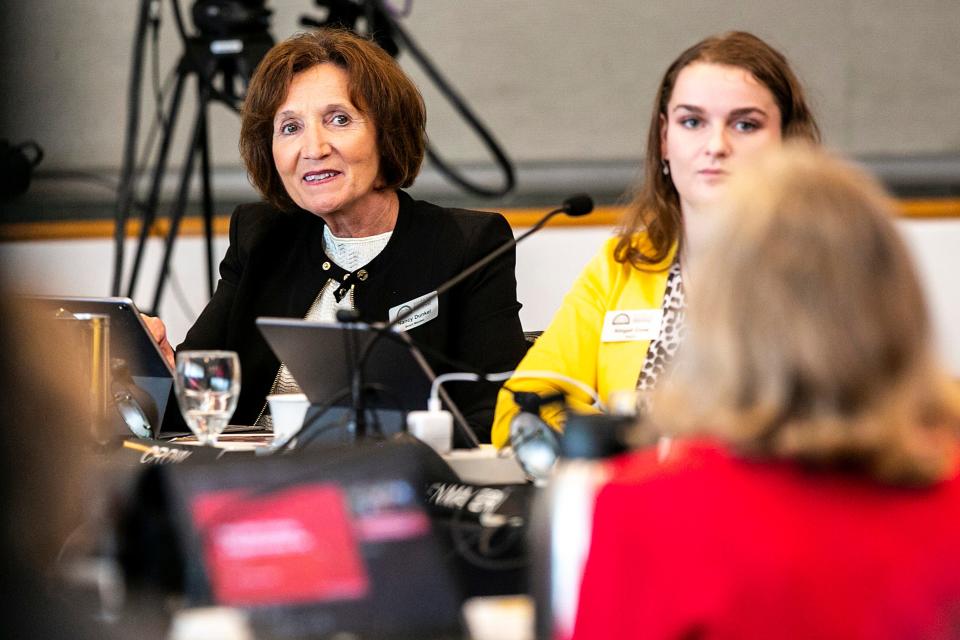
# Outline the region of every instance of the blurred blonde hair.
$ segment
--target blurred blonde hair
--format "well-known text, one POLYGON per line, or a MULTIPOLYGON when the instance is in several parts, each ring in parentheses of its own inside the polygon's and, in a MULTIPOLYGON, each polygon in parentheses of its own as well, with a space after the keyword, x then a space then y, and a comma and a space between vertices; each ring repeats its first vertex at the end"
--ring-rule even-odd
POLYGON ((863 171, 810 146, 794 142, 769 155, 733 181, 725 209, 718 217, 712 246, 692 269, 686 340, 669 379, 654 399, 654 422, 666 432, 713 435, 742 453, 858 470, 888 483, 921 485, 937 481, 952 469, 960 410, 956 389, 932 358, 929 320, 919 281, 906 248, 894 226, 892 203, 878 183, 863 171))

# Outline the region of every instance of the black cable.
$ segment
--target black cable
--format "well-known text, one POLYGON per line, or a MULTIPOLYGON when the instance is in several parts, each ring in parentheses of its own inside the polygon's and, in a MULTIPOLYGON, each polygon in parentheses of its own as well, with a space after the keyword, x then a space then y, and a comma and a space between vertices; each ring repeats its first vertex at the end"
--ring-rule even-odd
MULTIPOLYGON (((307 446, 314 440, 320 436, 329 432, 347 429, 349 426, 349 414, 345 414, 339 421, 335 421, 325 424, 318 422, 320 418, 326 414, 334 406, 330 405, 326 405, 315 415, 316 420, 311 421, 312 430, 308 433, 306 437, 300 437, 296 438, 298 447, 307 446)), ((288 449, 292 449, 293 438, 287 446, 288 449)))
POLYGON ((498 188, 485 187, 472 182, 445 161, 429 142, 426 148, 427 156, 440 172, 463 189, 481 197, 500 197, 512 191, 516 183, 515 171, 512 163, 492 134, 472 111, 466 102, 446 80, 408 32, 403 28, 390 12, 384 9, 382 0, 373 0, 380 8, 388 22, 423 70, 458 113, 476 133, 502 170, 504 179, 503 185, 498 188))
POLYGON ((151 121, 151 125, 148 131, 144 145, 144 149, 141 153, 135 172, 134 184, 136 193, 140 192, 140 182, 146 172, 156 141, 158 132, 162 131, 166 134, 167 128, 166 115, 163 111, 162 103, 165 101, 168 94, 170 83, 175 76, 175 69, 171 69, 160 88, 160 92, 156 94, 156 98, 159 103, 156 108, 156 119, 151 121))
MULTIPOLYGON (((374 397, 389 399, 395 410, 402 414, 406 412, 401 399, 392 389, 380 383, 368 383, 364 385, 364 393, 369 394, 373 393, 374 397)), ((372 412, 377 432, 381 438, 385 436, 382 431, 382 426, 378 415, 375 409, 372 412)), ((401 431, 406 431, 406 426, 404 422, 401 426, 401 431)), ((380 406, 384 405, 381 401, 380 406)))
MULTIPOLYGON (((318 409, 300 429, 300 435, 296 439, 299 446, 304 446, 310 443, 319 436, 336 428, 346 428, 349 414, 345 415, 346 420, 339 423, 335 422, 321 425, 320 421, 335 404, 352 393, 352 388, 345 388, 336 393, 328 400, 318 405, 318 409)), ((371 389, 391 399, 398 411, 403 411, 403 406, 399 397, 384 385, 378 384, 365 385, 364 393, 368 393, 371 389)), ((293 437, 283 448, 292 449, 293 437)))
POLYGON ((458 114, 477 135, 501 169, 504 177, 503 185, 498 188, 491 188, 476 184, 446 162, 428 141, 425 154, 441 173, 464 190, 482 197, 500 197, 512 191, 516 183, 515 171, 512 163, 492 134, 473 112, 467 103, 447 81, 409 33, 401 26, 397 18, 407 16, 413 3, 408 0, 401 11, 394 11, 382 0, 355 0, 356 6, 344 7, 338 3, 335 14, 330 1, 317 0, 317 4, 327 6, 330 11, 324 22, 301 16, 301 24, 310 27, 323 27, 328 26, 356 30, 356 22, 362 15, 366 21, 366 35, 394 57, 398 54, 400 44, 405 45, 414 59, 458 114), (398 36, 399 44, 393 38, 394 34, 398 36))
MULTIPOLYGON (((364 370, 374 347, 383 336, 393 340, 404 346, 409 352, 431 382, 437 377, 417 345, 407 333, 400 334, 391 330, 395 323, 383 324, 369 324, 365 326, 376 333, 366 344, 358 359, 356 367, 353 369, 352 386, 361 385, 364 370)), ((438 393, 452 415, 455 423, 471 446, 480 447, 479 439, 445 389, 441 386, 438 393)), ((477 372, 478 377, 486 378, 486 374, 477 372)))
MULTIPOLYGON (((279 450, 294 450, 292 445, 295 439, 298 446, 304 446, 315 440, 319 436, 336 428, 342 428, 346 426, 346 421, 330 423, 320 426, 320 421, 335 404, 350 394, 352 389, 345 388, 332 395, 331 398, 318 405, 317 411, 313 413, 308 421, 304 422, 296 438, 290 438, 279 450)), ((384 385, 378 384, 367 385, 367 389, 377 392, 390 399, 398 411, 403 411, 403 405, 399 397, 384 385)), ((345 417, 350 418, 348 413, 345 417)))
POLYGON ((300 434, 297 439, 299 445, 306 445, 313 441, 317 436, 330 430, 331 425, 322 425, 320 421, 333 406, 339 401, 349 396, 351 390, 349 387, 339 391, 334 394, 326 401, 319 404, 316 412, 301 427, 300 434))
MULTIPOLYGON (((454 511, 450 524, 450 530, 455 549, 467 562, 481 569, 493 571, 515 570, 527 567, 530 561, 525 558, 521 558, 510 560, 500 560, 492 559, 482 556, 472 548, 469 540, 463 535, 463 531, 469 529, 477 530, 479 528, 483 532, 488 529, 481 524, 467 523, 462 520, 462 513, 465 505, 454 511)), ((514 528, 506 522, 505 524, 495 528, 495 532, 507 527, 514 528)))

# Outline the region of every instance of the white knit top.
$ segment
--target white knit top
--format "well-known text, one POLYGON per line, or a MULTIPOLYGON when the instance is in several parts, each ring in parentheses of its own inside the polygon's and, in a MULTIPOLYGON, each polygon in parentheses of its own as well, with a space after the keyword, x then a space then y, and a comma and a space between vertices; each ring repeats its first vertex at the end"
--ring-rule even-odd
MULTIPOLYGON (((345 270, 352 272, 369 263, 381 252, 388 243, 392 235, 392 231, 372 236, 357 238, 339 238, 333 235, 329 228, 325 226, 323 238, 324 251, 333 262, 345 270)), ((310 321, 331 322, 336 321, 336 312, 341 309, 353 309, 353 295, 347 295, 338 303, 334 295, 339 284, 329 278, 321 287, 317 296, 303 318, 310 321)), ((300 393, 301 389, 285 365, 281 364, 281 368, 270 393, 276 394, 300 393)), ((262 412, 257 424, 272 429, 272 420, 262 412)))

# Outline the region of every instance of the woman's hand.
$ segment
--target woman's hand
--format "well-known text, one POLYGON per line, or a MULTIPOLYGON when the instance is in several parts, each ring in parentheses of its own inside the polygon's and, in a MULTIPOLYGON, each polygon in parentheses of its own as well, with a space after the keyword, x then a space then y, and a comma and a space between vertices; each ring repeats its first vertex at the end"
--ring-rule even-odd
POLYGON ((167 338, 167 334, 165 325, 161 319, 141 313, 141 318, 151 333, 152 337, 157 343, 163 357, 167 361, 171 368, 175 367, 174 351, 167 338))

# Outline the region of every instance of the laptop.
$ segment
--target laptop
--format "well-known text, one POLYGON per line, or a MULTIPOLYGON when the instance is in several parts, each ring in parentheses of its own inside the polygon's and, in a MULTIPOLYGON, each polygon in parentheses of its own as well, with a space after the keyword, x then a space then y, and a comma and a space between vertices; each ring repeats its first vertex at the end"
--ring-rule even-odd
MULTIPOLYGON (((168 406, 175 373, 164 358, 133 301, 125 297, 77 297, 25 296, 20 299, 36 314, 45 320, 63 319, 80 314, 104 315, 109 318, 112 393, 117 412, 117 425, 118 435, 145 437, 156 437, 168 406)), ((65 345, 67 349, 75 345, 65 345)))
POLYGON ((399 337, 381 336, 378 331, 363 323, 328 323, 286 318, 262 317, 256 320, 258 328, 280 361, 285 364, 312 405, 304 422, 318 435, 317 442, 346 443, 355 437, 348 427, 352 417, 352 380, 361 354, 372 344, 363 372, 363 381, 371 391, 364 396, 364 406, 371 410, 368 421, 385 436, 405 430, 405 412, 426 409, 431 382, 399 337))

